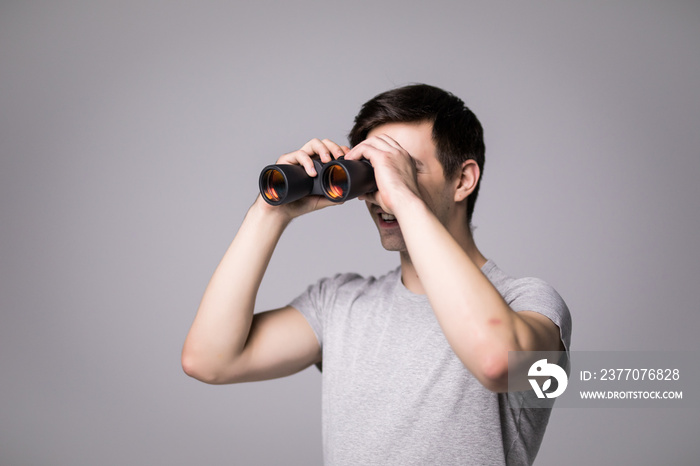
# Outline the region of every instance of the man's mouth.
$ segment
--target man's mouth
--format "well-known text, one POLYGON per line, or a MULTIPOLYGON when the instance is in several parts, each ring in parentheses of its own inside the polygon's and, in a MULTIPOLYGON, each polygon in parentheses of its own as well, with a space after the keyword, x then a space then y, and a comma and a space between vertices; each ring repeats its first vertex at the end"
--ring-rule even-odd
POLYGON ((376 214, 378 217, 378 225, 383 228, 388 228, 397 227, 399 225, 395 216, 391 214, 386 213, 380 210, 376 214))

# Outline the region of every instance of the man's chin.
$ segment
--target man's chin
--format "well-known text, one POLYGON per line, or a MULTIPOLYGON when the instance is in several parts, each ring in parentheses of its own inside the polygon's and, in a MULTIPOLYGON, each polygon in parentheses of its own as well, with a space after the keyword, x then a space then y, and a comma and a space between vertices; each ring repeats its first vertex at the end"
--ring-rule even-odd
POLYGON ((381 242, 384 249, 388 251, 396 251, 398 252, 407 250, 406 249, 405 245, 402 241, 398 241, 390 239, 385 239, 383 238, 381 242))
POLYGON ((406 246, 402 235, 399 228, 395 228, 387 229, 381 227, 381 225, 377 225, 381 243, 383 248, 388 251, 401 251, 406 250, 406 246))

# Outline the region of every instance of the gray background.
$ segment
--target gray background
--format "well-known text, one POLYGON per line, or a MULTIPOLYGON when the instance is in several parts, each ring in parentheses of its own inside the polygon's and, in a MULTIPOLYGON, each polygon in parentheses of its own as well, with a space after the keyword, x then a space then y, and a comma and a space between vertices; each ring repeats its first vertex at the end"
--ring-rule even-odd
MULTIPOLYGON (((320 464, 320 376, 314 368, 283 380, 214 388, 187 378, 180 369, 180 349, 206 283, 255 196, 259 168, 315 136, 343 140, 361 103, 383 90, 413 82, 427 82, 455 92, 477 113, 485 128, 488 161, 475 217, 477 244, 510 274, 540 276, 555 285, 574 314, 574 350, 698 350, 698 230, 700 85, 700 3, 696 1, 346 2, 59 2, 3 1, 0 5, 0 461, 1 465, 248 464, 320 464)), ((537 464, 693 464, 700 455, 698 410, 615 409, 607 410, 555 410, 537 464)), ((297 220, 283 237, 261 289, 259 310, 281 306, 319 277, 339 271, 379 274, 398 264, 397 255, 383 251, 363 203, 353 202, 297 220)))

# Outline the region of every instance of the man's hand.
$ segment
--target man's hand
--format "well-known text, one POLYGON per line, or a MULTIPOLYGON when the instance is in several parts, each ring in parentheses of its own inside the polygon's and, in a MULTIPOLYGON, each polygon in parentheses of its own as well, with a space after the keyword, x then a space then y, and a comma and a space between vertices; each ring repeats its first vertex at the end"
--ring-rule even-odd
POLYGON ((395 214, 397 207, 401 206, 408 197, 421 197, 417 182, 415 162, 409 153, 395 140, 384 134, 380 134, 367 139, 350 150, 345 157, 346 160, 355 160, 366 159, 373 165, 375 177, 378 190, 373 193, 366 194, 359 197, 360 200, 365 200, 379 205, 385 213, 395 214))

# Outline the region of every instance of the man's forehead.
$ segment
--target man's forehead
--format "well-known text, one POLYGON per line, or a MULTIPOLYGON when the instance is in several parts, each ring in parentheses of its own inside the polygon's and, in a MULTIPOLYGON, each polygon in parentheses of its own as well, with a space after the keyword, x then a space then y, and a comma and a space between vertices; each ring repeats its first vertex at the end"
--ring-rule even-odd
POLYGON ((368 137, 376 136, 384 134, 395 140, 397 142, 416 159, 425 161, 425 157, 436 157, 436 147, 432 137, 432 127, 433 125, 431 121, 423 121, 421 122, 402 123, 400 122, 383 124, 374 128, 368 133, 368 137))

